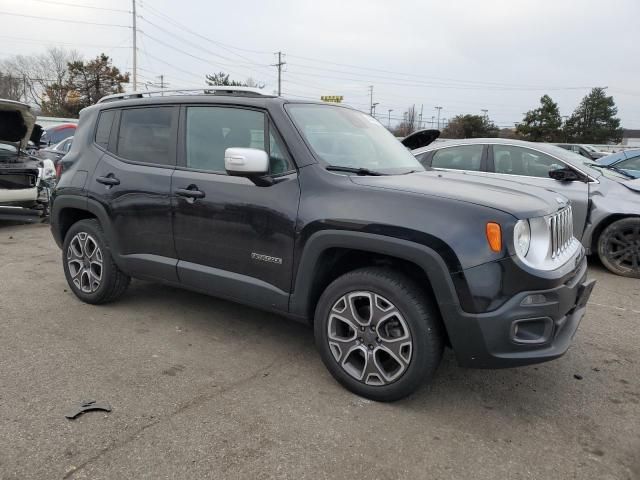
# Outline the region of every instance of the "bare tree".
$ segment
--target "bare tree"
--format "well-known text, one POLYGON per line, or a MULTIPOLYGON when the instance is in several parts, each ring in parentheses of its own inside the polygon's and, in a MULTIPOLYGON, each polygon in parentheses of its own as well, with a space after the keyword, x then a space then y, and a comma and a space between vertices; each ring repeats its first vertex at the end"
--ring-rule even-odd
POLYGON ((11 100, 20 100, 23 92, 22 83, 20 79, 7 74, 0 73, 0 98, 11 100))
POLYGON ((73 50, 67 50, 59 48, 50 48, 45 53, 38 55, 16 55, 4 61, 0 66, 8 75, 21 81, 23 89, 21 100, 41 108, 44 102, 57 106, 63 99, 59 98, 45 98, 61 89, 51 88, 56 85, 64 85, 68 79, 68 64, 81 59, 79 53, 73 50))
POLYGON ((403 115, 403 119, 394 132, 395 136, 404 137, 409 135, 415 131, 417 127, 417 112, 414 104, 405 111, 403 115))

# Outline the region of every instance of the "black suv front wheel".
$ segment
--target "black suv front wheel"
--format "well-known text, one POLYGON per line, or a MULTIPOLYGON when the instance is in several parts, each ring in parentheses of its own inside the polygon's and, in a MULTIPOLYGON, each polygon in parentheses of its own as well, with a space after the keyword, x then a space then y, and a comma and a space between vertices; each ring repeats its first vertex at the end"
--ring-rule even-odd
POLYGON ((110 302, 121 296, 127 288, 131 278, 119 270, 106 246, 104 234, 97 220, 88 219, 79 221, 70 227, 65 237, 62 252, 63 267, 68 284, 76 296, 84 302, 92 304, 98 304, 110 302))
POLYGON ((441 322, 432 302, 410 278, 387 268, 364 268, 343 275, 330 284, 321 296, 316 309, 314 326, 316 343, 324 363, 335 378, 345 387, 358 395, 378 401, 395 401, 412 393, 434 374, 442 356, 444 342, 441 322))

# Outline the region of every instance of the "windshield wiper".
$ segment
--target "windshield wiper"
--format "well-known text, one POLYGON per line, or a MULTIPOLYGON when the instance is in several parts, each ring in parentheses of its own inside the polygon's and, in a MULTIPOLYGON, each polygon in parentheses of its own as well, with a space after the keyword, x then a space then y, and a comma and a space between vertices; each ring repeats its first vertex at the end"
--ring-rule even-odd
POLYGON ((613 165, 603 165, 594 163, 592 164, 588 164, 589 166, 594 167, 612 170, 613 171, 627 177, 627 178, 631 178, 635 179, 636 177, 635 176, 630 174, 624 170, 617 167, 613 165))
POLYGON ((361 176, 382 176, 387 174, 379 172, 365 168, 359 168, 342 166, 334 165, 328 165, 325 170, 332 171, 338 171, 343 172, 354 173, 361 176))

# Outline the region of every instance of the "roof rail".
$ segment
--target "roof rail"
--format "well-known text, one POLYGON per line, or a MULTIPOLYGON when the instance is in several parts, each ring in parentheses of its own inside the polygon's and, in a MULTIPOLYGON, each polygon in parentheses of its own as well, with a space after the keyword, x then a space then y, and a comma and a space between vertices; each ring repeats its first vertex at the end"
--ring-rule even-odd
POLYGON ((111 101, 159 96, 218 95, 247 96, 251 97, 256 96, 272 96, 256 88, 235 86, 214 86, 207 87, 180 89, 172 89, 145 91, 137 91, 125 93, 119 93, 105 96, 99 99, 97 103, 103 103, 111 101))

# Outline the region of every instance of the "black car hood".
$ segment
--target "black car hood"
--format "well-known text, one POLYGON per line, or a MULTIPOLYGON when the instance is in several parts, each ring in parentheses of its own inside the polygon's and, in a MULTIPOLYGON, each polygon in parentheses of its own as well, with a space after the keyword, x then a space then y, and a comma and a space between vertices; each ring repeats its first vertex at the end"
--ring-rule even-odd
POLYGON ((538 217, 550 214, 562 208, 568 204, 568 200, 560 194, 545 189, 511 181, 507 181, 475 174, 435 171, 424 172, 402 175, 376 176, 352 176, 352 181, 357 184, 377 188, 391 189, 429 196, 434 196, 481 205, 508 213, 520 219, 538 217))
POLYGON ((435 129, 426 129, 414 132, 401 140, 401 143, 411 150, 413 150, 429 145, 439 137, 441 132, 435 129))

